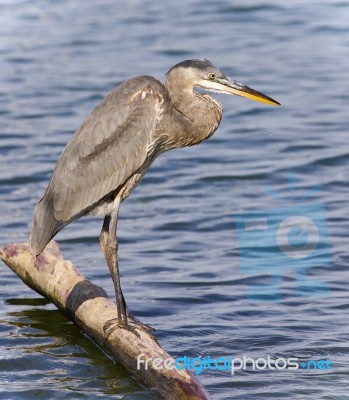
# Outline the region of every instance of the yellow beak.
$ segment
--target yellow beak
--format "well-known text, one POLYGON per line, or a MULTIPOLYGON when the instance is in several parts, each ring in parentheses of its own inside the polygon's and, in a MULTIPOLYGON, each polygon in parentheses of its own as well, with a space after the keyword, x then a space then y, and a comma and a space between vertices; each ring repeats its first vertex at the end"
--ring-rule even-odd
POLYGON ((252 100, 269 104, 277 106, 281 105, 280 103, 273 99, 247 86, 237 82, 228 79, 220 82, 224 87, 223 91, 226 93, 232 94, 248 98, 252 100))

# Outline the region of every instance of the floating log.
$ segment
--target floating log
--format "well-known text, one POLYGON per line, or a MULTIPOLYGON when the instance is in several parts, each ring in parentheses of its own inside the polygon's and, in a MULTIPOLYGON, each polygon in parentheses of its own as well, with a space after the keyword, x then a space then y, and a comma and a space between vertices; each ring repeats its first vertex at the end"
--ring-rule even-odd
POLYGON ((205 400, 210 398, 207 392, 200 382, 187 370, 181 370, 176 368, 168 369, 156 365, 149 362, 147 370, 144 363, 137 368, 137 358, 141 353, 143 361, 148 358, 165 360, 172 358, 159 344, 152 334, 139 326, 135 326, 135 332, 115 327, 109 335, 105 334, 103 328, 107 321, 117 317, 117 305, 109 299, 105 291, 85 278, 69 260, 64 260, 57 244, 53 240, 42 253, 35 259, 30 253, 28 244, 23 243, 9 244, 0 249, 0 258, 31 288, 52 302, 71 320, 83 330, 96 344, 124 367, 146 387, 153 388, 166 400, 205 400))

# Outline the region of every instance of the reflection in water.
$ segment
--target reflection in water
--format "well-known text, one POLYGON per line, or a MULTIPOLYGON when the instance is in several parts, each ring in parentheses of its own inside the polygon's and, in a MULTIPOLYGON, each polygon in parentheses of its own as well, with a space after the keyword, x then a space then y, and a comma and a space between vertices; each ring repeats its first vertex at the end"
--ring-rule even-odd
POLYGON ((33 391, 28 391, 28 382, 35 382, 36 391, 44 395, 50 384, 50 390, 48 396, 56 397, 61 390, 77 390, 81 388, 85 391, 108 394, 114 394, 120 391, 125 392, 139 390, 140 386, 129 380, 125 389, 127 373, 121 365, 117 365, 102 352, 72 323, 60 312, 52 306, 47 306, 48 302, 44 299, 29 299, 24 300, 9 299, 9 304, 15 304, 22 310, 8 313, 6 318, 7 332, 3 333, 1 341, 8 342, 10 346, 7 353, 0 361, 0 369, 8 372, 6 381, 1 382, 2 391, 11 392, 14 384, 18 386, 17 391, 25 391, 27 396, 33 391), (41 375, 44 370, 46 375, 41 375))

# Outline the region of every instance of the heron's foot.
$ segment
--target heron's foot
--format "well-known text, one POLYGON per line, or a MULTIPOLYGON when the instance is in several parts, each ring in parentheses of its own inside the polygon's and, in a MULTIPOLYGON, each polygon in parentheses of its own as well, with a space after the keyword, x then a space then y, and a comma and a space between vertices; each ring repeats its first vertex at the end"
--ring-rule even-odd
POLYGON ((119 318, 113 318, 113 319, 106 321, 106 322, 103 327, 104 334, 105 334, 107 338, 108 338, 111 333, 116 329, 116 327, 120 329, 125 329, 131 332, 137 336, 137 337, 141 337, 140 336, 135 327, 129 324, 127 320, 125 321, 119 320, 119 318))
POLYGON ((132 321, 135 325, 139 326, 143 329, 149 333, 151 332, 155 332, 153 331, 157 330, 149 325, 145 324, 139 320, 135 317, 128 311, 127 318, 132 321))
POLYGON ((129 320, 131 320, 133 324, 140 327, 141 329, 145 330, 155 343, 159 344, 157 339, 155 335, 150 332, 155 332, 153 331, 157 330, 149 325, 143 323, 135 317, 127 310, 128 321, 129 320))
POLYGON ((103 329, 105 335, 107 340, 111 333, 117 328, 121 329, 125 329, 131 332, 140 338, 140 334, 137 330, 137 327, 147 332, 154 342, 158 343, 157 339, 151 332, 155 331, 155 329, 148 325, 144 324, 133 316, 133 315, 128 312, 128 317, 126 323, 116 318, 109 320, 104 324, 103 329), (131 324, 127 321, 130 320, 131 324))

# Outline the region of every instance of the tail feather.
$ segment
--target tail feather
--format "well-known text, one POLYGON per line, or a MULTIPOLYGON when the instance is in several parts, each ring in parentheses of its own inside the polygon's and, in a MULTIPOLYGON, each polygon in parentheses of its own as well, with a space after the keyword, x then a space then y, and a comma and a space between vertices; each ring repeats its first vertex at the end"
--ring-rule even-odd
POLYGON ((45 248, 50 241, 55 235, 64 225, 63 221, 58 221, 55 219, 53 207, 53 201, 44 196, 37 204, 35 208, 33 220, 32 229, 30 237, 30 249, 31 253, 35 256, 39 255, 45 248))

